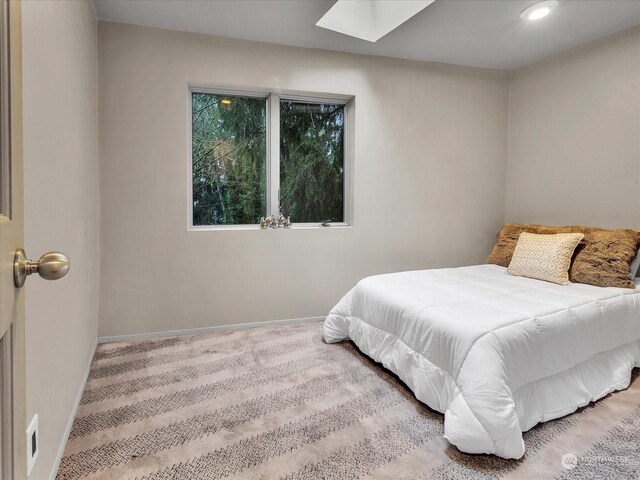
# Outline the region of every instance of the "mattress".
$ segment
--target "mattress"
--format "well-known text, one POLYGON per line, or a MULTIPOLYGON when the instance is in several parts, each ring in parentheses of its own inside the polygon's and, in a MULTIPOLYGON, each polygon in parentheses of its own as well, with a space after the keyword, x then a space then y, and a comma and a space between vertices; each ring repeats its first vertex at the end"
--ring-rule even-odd
POLYGON ((521 458, 525 452, 522 433, 539 423, 563 416, 614 391, 629 387, 632 368, 640 366, 640 280, 636 279, 636 289, 603 288, 580 284, 561 285, 509 275, 505 268, 493 264, 468 267, 405 272, 373 276, 362 280, 333 308, 324 323, 324 339, 329 343, 350 339, 366 354, 399 376, 422 402, 445 415, 445 438, 463 452, 493 454, 505 458, 521 458))

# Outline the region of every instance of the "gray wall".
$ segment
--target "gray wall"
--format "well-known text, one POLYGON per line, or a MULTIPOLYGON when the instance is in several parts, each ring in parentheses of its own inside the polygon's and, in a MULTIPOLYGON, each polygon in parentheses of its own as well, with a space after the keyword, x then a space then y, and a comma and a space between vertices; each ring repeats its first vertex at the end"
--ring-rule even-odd
POLYGON ((26 286, 27 413, 29 421, 34 413, 39 413, 40 453, 30 479, 48 479, 60 445, 65 439, 65 430, 95 343, 98 329, 99 221, 98 192, 97 25, 91 3, 86 1, 24 1, 23 6, 23 53, 25 216, 25 250, 30 257, 36 258, 47 250, 59 250, 68 254, 72 262, 71 270, 65 278, 53 283, 31 277, 26 286))
POLYGON ((585 224, 594 226, 640 228, 640 29, 636 28, 512 72, 511 81, 506 219, 512 222, 558 224, 585 224))
POLYGON ((109 23, 99 23, 101 251, 100 335, 115 335, 324 315, 360 278, 380 272, 482 263, 504 218, 508 98, 508 76, 506 72, 430 64, 272 45, 109 23), (279 231, 187 231, 189 122, 187 87, 188 83, 276 88, 355 95, 355 224, 352 228, 279 231))

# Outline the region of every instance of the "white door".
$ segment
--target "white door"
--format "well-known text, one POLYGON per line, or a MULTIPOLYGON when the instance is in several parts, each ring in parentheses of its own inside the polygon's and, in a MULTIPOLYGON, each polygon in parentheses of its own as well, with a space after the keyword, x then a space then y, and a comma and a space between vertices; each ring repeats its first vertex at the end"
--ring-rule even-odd
POLYGON ((70 268, 68 259, 63 253, 47 252, 34 262, 28 260, 22 248, 24 244, 23 193, 24 187, 23 168, 22 64, 21 0, 0 0, 0 480, 26 480, 28 473, 28 467, 33 451, 39 447, 34 436, 27 434, 26 404, 25 335, 24 296, 28 275, 38 273, 41 277, 51 280, 62 278, 70 268))
POLYGON ((23 243, 23 224, 22 127, 22 106, 21 5, 18 1, 0 0, 0 208, 0 338, 0 363, 1 389, 0 430, 2 479, 26 479, 26 415, 24 329, 24 303, 21 289, 15 288, 13 274, 14 253, 23 243))

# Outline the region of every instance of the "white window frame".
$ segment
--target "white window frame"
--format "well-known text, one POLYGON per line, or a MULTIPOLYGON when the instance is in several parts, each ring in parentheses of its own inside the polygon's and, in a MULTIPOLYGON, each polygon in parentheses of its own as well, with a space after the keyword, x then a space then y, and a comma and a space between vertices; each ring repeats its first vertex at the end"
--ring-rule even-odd
MULTIPOLYGON (((354 97, 347 95, 313 93, 285 90, 204 86, 198 85, 188 85, 188 169, 188 231, 241 230, 252 230, 259 229, 259 225, 251 224, 223 225, 193 225, 193 169, 192 146, 192 93, 198 93, 258 98, 266 100, 266 147, 267 152, 266 165, 266 201, 267 211, 265 216, 279 216, 280 160, 280 100, 304 103, 344 105, 343 172, 343 222, 330 222, 330 228, 341 227, 349 227, 353 225, 353 180, 352 176, 353 164, 354 97)), ((292 229, 326 228, 319 223, 293 223, 292 229)))

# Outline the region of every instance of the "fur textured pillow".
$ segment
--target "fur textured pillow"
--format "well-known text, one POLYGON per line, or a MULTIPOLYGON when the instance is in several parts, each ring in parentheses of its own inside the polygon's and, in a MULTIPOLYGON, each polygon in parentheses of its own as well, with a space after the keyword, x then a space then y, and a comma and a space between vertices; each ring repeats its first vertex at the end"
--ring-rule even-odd
POLYGON ((577 246, 584 236, 582 233, 570 233, 543 235, 524 232, 520 235, 513 254, 512 259, 508 267, 508 274, 536 279, 563 285, 569 284, 569 270, 573 254, 577 246))
POLYGON ((571 282, 588 284, 603 287, 636 288, 629 275, 631 262, 633 261, 640 246, 640 231, 630 230, 610 230, 581 226, 556 227, 536 225, 506 224, 499 233, 495 245, 486 262, 508 267, 520 234, 524 232, 537 234, 584 233, 584 238, 576 249, 569 273, 571 282))

